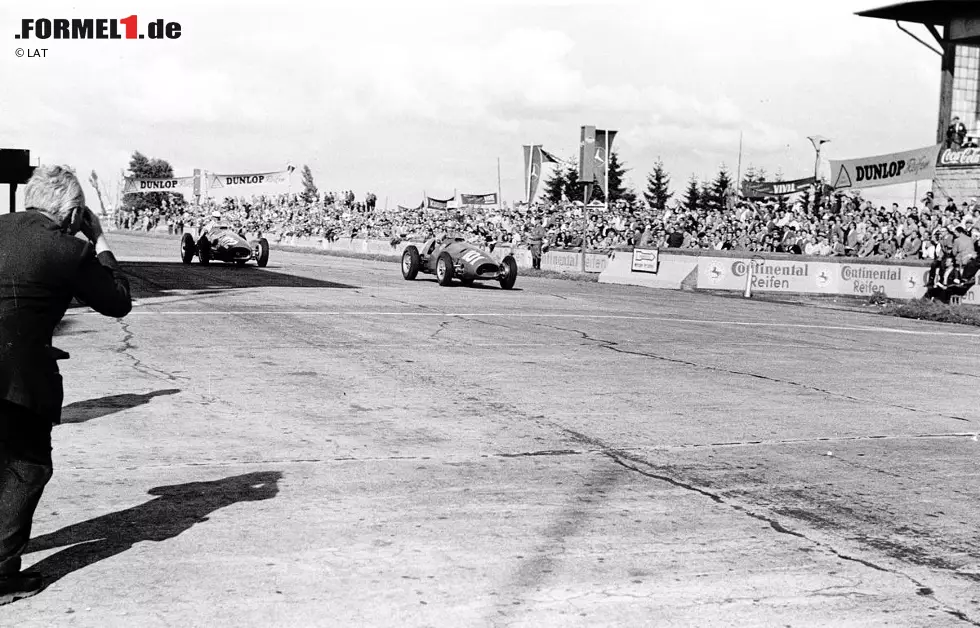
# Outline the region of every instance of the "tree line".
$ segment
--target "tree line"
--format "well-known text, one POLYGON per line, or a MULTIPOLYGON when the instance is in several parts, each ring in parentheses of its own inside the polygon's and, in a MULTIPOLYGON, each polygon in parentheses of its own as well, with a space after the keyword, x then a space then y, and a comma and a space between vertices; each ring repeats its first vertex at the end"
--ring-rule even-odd
MULTIPOLYGON (((703 180, 692 174, 678 199, 683 209, 695 211, 699 209, 723 209, 737 193, 734 178, 723 162, 714 178, 703 180)), ((571 160, 555 168, 545 184, 543 196, 547 202, 556 203, 583 199, 583 185, 579 182, 577 160, 571 160)), ((658 158, 652 169, 647 175, 645 188, 642 193, 643 200, 652 209, 664 210, 669 202, 676 196, 671 187, 671 177, 666 170, 662 159, 658 158)), ((628 170, 616 151, 611 152, 609 174, 609 197, 612 202, 622 200, 632 204, 638 199, 637 193, 626 184, 625 176, 628 170)), ((750 164, 741 179, 742 185, 769 181, 783 181, 782 173, 778 171, 772 180, 763 168, 756 168, 750 164)), ((600 187, 594 185, 591 198, 602 202, 606 201, 600 187)), ((804 203, 809 202, 809 191, 803 191, 804 203)), ((783 207, 786 200, 780 196, 779 203, 783 207)))

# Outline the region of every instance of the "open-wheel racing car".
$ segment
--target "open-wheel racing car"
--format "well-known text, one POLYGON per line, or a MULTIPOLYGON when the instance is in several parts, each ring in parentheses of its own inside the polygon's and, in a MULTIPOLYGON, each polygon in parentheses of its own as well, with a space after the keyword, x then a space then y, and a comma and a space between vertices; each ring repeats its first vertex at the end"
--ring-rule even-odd
POLYGON ((268 265, 270 247, 266 238, 260 238, 250 242, 241 234, 236 232, 230 227, 226 225, 218 225, 207 230, 195 241, 191 233, 186 233, 182 236, 180 249, 182 262, 190 265, 195 255, 199 258, 200 263, 206 265, 212 260, 217 260, 242 266, 250 260, 255 260, 260 268, 268 265))
POLYGON ((431 239, 424 244, 421 251, 415 245, 409 245, 402 254, 402 273, 405 280, 414 280, 419 272, 436 275, 439 285, 449 286, 454 278, 458 278, 462 284, 468 286, 477 281, 498 281, 502 289, 512 289, 517 279, 518 269, 515 258, 511 255, 505 256, 499 263, 486 252, 466 241, 462 236, 455 235, 431 239))

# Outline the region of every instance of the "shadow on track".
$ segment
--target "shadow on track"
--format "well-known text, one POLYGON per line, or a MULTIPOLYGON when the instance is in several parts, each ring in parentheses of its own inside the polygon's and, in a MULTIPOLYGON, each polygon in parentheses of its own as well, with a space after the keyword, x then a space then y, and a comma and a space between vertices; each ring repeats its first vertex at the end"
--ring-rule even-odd
POLYGON ((282 473, 276 470, 239 475, 218 480, 157 487, 150 490, 149 494, 158 497, 137 506, 91 519, 31 540, 26 552, 45 551, 62 547, 66 548, 34 564, 30 569, 40 571, 46 587, 73 572, 124 552, 137 543, 144 541, 165 541, 181 534, 197 524, 208 520, 208 515, 219 509, 241 502, 267 500, 276 496, 282 473))
POLYGON ((65 406, 62 411, 61 424, 83 423, 101 417, 149 403, 154 397, 177 394, 182 391, 178 389, 165 389, 143 394, 135 394, 129 393, 76 402, 65 406))
POLYGON ((186 265, 179 262, 120 262, 123 273, 130 279, 133 298, 143 299, 168 295, 174 291, 186 292, 191 291, 197 294, 215 294, 231 290, 265 287, 345 289, 355 289, 359 286, 338 283, 261 269, 253 265, 239 266, 215 262, 207 266, 196 264, 186 265))

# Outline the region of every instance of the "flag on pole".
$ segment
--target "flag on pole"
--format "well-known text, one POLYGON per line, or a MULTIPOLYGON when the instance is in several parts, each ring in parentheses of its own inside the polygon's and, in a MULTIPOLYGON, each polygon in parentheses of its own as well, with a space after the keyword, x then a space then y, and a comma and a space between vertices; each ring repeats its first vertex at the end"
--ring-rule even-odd
POLYGON ((422 203, 416 207, 406 207, 401 205, 397 205, 398 210, 401 212, 417 212, 421 211, 424 207, 424 203, 422 203))
POLYGON ((594 126, 581 126, 580 150, 579 163, 579 181, 585 183, 592 183, 595 179, 595 169, 594 162, 595 156, 596 130, 594 126))
POLYGON ((558 159, 543 149, 541 145, 524 145, 525 177, 525 199, 528 204, 533 203, 541 180, 542 168, 542 163, 560 163, 558 159))
POLYGON ((604 197, 608 199, 608 184, 609 166, 612 144, 617 131, 609 130, 595 130, 595 137, 594 167, 595 183, 602 189, 604 197))

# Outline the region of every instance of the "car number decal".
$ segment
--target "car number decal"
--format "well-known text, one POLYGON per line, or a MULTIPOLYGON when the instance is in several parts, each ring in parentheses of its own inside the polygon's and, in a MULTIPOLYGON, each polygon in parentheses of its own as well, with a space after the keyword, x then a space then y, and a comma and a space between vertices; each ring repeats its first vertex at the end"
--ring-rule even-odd
POLYGON ((463 261, 467 263, 472 264, 479 260, 484 256, 478 251, 474 250, 470 250, 462 256, 463 261))

